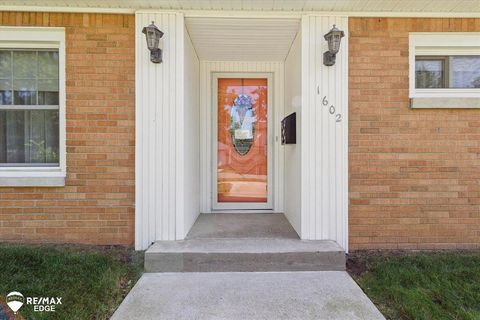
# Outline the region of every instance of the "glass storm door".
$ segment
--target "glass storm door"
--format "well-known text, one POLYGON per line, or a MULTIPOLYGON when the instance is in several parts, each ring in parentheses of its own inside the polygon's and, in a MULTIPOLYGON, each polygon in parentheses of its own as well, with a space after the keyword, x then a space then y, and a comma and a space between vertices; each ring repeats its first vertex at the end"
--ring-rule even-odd
POLYGON ((215 96, 213 100, 216 104, 214 127, 215 136, 214 147, 214 184, 213 188, 214 196, 213 209, 239 210, 252 209, 272 209, 271 170, 271 147, 270 102, 271 98, 270 87, 270 76, 266 74, 214 74, 214 80, 215 96))

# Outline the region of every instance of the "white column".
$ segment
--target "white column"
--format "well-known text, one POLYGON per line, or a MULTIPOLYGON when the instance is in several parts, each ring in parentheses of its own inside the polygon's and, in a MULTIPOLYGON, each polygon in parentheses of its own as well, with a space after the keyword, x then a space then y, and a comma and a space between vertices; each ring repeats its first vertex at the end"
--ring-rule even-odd
POLYGON ((178 234, 182 234, 184 230, 177 230, 181 225, 183 229, 183 191, 180 183, 183 179, 183 142, 183 76, 184 16, 179 13, 144 13, 138 12, 136 16, 136 171, 135 246, 137 250, 145 249, 156 240, 175 240, 178 234), (153 21, 164 34, 159 47, 163 49, 163 62, 159 64, 152 64, 142 29, 153 21))
POLYGON ((301 239, 333 239, 348 251, 348 18, 336 16, 319 16, 311 15, 302 17, 302 90, 301 139, 302 143, 301 154, 301 206, 302 210, 301 229, 301 239), (324 37, 334 25, 345 32, 345 36, 342 40, 340 50, 336 58, 336 64, 330 67, 323 65, 323 53, 329 49, 324 37))

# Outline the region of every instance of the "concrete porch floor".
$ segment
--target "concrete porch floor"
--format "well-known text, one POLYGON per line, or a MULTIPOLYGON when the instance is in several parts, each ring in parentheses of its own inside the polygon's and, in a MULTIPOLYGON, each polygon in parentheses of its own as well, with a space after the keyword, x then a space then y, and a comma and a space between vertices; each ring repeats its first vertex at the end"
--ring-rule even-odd
POLYGON ((272 238, 295 239, 299 239, 299 237, 283 213, 240 213, 236 214, 222 213, 212 214, 201 214, 197 219, 195 223, 192 227, 186 238, 189 239, 206 239, 229 238, 272 238))
POLYGON ((279 319, 326 319, 353 320, 357 319, 374 320, 384 318, 368 298, 346 272, 338 271, 319 271, 315 272, 235 272, 195 273, 145 273, 120 306, 111 319, 116 320, 139 319, 145 320, 154 319, 227 319, 232 320, 279 319))
POLYGON ((203 214, 199 216, 185 240, 171 241, 157 241, 145 252, 145 271, 150 272, 255 272, 278 271, 338 271, 345 270, 345 252, 336 242, 329 240, 301 240, 286 218, 283 214, 263 213, 248 213, 224 214, 203 214))

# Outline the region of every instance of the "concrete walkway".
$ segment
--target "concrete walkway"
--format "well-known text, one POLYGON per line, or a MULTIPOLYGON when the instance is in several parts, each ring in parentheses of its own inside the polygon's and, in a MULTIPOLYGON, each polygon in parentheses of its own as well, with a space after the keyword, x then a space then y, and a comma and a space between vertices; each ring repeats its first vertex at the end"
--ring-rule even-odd
POLYGON ((113 320, 142 319, 235 319, 242 320, 265 319, 339 319, 343 320, 364 319, 372 320, 384 318, 368 298, 345 271, 316 271, 314 272, 226 272, 200 273, 146 273, 140 279, 112 317, 113 320))

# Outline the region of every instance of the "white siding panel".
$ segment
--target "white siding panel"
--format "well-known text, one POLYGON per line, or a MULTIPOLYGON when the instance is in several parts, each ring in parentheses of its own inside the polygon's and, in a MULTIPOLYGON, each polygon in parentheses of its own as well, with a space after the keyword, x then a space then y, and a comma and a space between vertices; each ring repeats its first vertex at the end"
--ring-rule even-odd
POLYGON ((343 248, 348 249, 347 229, 348 203, 348 177, 347 173, 348 127, 348 67, 347 63, 348 43, 348 36, 344 36, 335 66, 329 67, 323 65, 323 52, 328 51, 327 43, 323 37, 335 24, 348 35, 348 21, 347 17, 329 16, 305 16, 302 20, 302 92, 301 137, 302 141, 301 160, 302 193, 301 197, 302 215, 302 229, 301 236, 305 239, 329 239, 337 241, 343 248), (325 107, 322 102, 325 96, 328 103, 325 107), (337 122, 338 114, 341 118, 341 122, 337 122))
POLYGON ((212 96, 212 73, 217 72, 254 72, 273 73, 273 104, 270 105, 273 107, 274 138, 273 152, 274 160, 274 167, 273 182, 274 186, 273 205, 275 212, 283 212, 284 208, 284 186, 283 177, 284 163, 283 148, 280 142, 280 122, 284 114, 284 99, 283 95, 284 81, 284 61, 278 61, 268 62, 260 61, 201 61, 200 64, 200 129, 200 143, 201 147, 200 151, 201 185, 201 204, 200 208, 202 213, 207 213, 212 211, 212 183, 211 179, 212 175, 212 143, 211 138, 213 135, 212 128, 212 121, 213 117, 212 108, 216 106, 212 96))
POLYGON ((199 159, 200 151, 200 140, 199 136, 200 130, 200 124, 199 87, 200 83, 199 72, 199 60, 187 31, 185 33, 185 42, 184 87, 184 113, 183 117, 184 125, 184 143, 183 147, 184 153, 185 168, 183 181, 183 194, 189 196, 183 196, 184 215, 178 214, 177 219, 178 225, 183 226, 183 230, 177 229, 178 234, 176 238, 185 237, 188 232, 194 223, 200 212, 200 163, 199 159))
POLYGON ((145 249, 156 240, 176 240, 176 221, 177 213, 183 214, 183 207, 176 204, 183 198, 183 192, 179 192, 179 179, 183 179, 183 151, 175 147, 183 144, 183 126, 181 121, 183 114, 183 40, 184 33, 183 15, 176 13, 138 13, 136 17, 136 182, 135 245, 137 249, 145 249), (151 61, 142 29, 153 21, 165 33, 160 45, 163 49, 163 63, 154 65, 151 61))
POLYGON ((296 127, 297 131, 296 138, 296 144, 284 145, 285 163, 284 162, 285 169, 284 174, 285 184, 284 189, 285 215, 299 235, 301 232, 301 154, 301 137, 300 133, 301 123, 301 94, 301 37, 300 32, 295 39, 285 62, 285 80, 284 89, 280 89, 285 93, 285 116, 295 112, 296 114, 296 127))

